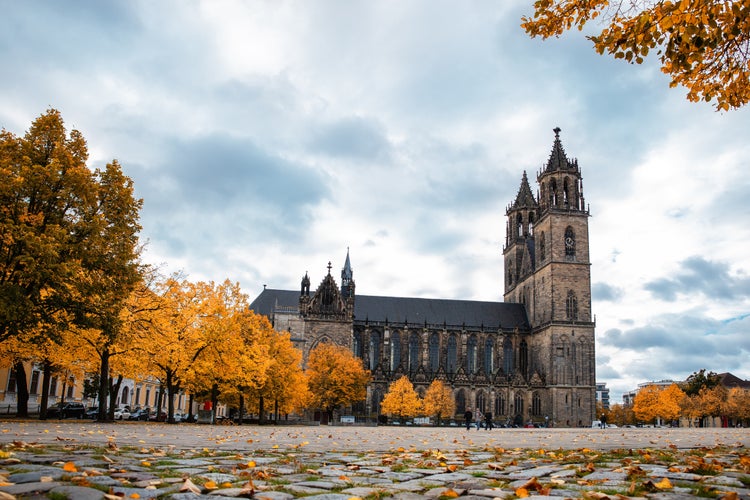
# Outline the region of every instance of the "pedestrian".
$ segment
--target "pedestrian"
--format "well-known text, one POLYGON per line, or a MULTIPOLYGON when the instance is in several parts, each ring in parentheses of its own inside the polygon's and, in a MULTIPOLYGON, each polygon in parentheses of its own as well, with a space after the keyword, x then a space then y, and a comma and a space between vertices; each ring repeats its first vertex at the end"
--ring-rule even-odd
POLYGON ((481 428, 483 417, 482 413, 478 407, 475 410, 474 415, 474 419, 476 423, 476 429, 478 430, 481 428))
POLYGON ((492 416, 492 412, 488 412, 484 414, 485 420, 485 429, 490 431, 493 427, 492 416))
POLYGON ((466 430, 469 430, 471 425, 472 419, 472 415, 473 415, 470 407, 465 411, 464 418, 465 420, 466 430))

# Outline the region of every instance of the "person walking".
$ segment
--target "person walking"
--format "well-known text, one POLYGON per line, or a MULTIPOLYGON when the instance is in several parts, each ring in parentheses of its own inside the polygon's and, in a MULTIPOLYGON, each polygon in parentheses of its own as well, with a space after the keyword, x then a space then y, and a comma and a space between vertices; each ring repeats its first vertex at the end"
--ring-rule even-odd
POLYGON ((485 420, 485 429, 490 431, 493 427, 492 416, 492 412, 488 412, 484 414, 485 420))
POLYGON ((467 408, 464 415, 466 430, 469 430, 471 425, 472 419, 472 413, 471 408, 467 408))
POLYGON ((476 428, 478 431, 481 427, 483 418, 483 415, 478 406, 475 410, 474 415, 474 419, 476 423, 476 428))

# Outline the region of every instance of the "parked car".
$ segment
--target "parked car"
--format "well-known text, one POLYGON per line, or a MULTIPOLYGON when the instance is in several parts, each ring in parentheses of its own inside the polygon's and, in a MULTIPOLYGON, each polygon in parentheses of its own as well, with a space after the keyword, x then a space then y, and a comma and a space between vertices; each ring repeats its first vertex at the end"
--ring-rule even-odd
POLYGON ((47 409, 47 418, 58 418, 62 419, 69 418, 76 418, 80 419, 83 418, 86 412, 85 406, 81 403, 69 402, 70 403, 57 404, 52 406, 47 409))
POLYGON ((148 409, 138 409, 136 410, 130 414, 129 419, 130 420, 145 421, 149 420, 150 413, 148 409))
POLYGON ((117 420, 128 420, 131 414, 129 410, 127 408, 123 408, 121 409, 117 409, 114 413, 114 419, 117 420))
POLYGON ((162 422, 166 421, 167 414, 164 411, 158 412, 155 411, 150 414, 148 418, 149 421, 155 421, 162 422))
POLYGON ((98 417, 98 411, 99 411, 98 407, 91 407, 90 409, 85 412, 85 418, 92 419, 97 419, 98 417))

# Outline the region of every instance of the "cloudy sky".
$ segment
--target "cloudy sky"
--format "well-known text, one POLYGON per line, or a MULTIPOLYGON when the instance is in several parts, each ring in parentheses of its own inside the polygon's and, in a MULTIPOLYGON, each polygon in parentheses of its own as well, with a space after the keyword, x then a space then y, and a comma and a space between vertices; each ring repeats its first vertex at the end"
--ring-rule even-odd
POLYGON ((750 109, 718 114, 709 104, 688 104, 681 89, 670 89, 654 60, 637 67, 596 54, 578 31, 550 41, 530 40, 519 27, 521 15, 531 13, 532 0, 477 1, 107 1, 0 1, 0 127, 20 135, 50 106, 61 111, 69 129, 79 129, 88 140, 93 168, 118 158, 144 201, 142 220, 147 260, 197 280, 237 280, 252 299, 267 285, 295 290, 306 271, 316 287, 331 260, 337 277, 349 247, 358 294, 489 300, 502 300, 505 208, 516 195, 524 169, 532 181, 549 156, 557 125, 568 156, 579 160, 590 210, 593 304, 597 325, 597 379, 608 384, 617 403, 621 393, 647 380, 682 379, 701 368, 750 378, 750 201, 750 109))

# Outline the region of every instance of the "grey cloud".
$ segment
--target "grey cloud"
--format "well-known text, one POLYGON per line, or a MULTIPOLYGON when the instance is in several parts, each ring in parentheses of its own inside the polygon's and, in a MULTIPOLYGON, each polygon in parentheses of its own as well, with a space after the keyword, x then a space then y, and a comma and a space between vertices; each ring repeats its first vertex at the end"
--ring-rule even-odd
POLYGON ((736 299, 750 297, 750 278, 744 275, 731 275, 728 263, 710 261, 698 256, 692 256, 681 263, 681 269, 674 278, 662 278, 646 283, 643 287, 660 299, 668 301, 675 301, 679 295, 686 295, 701 294, 711 299, 736 299))
POLYGON ((593 300, 598 301, 614 301, 622 297, 624 291, 620 288, 612 286, 606 283, 594 283, 592 286, 592 296, 593 300))
POLYGON ((134 176, 138 196, 144 197, 144 226, 159 235, 171 249, 179 252, 185 238, 203 242, 192 247, 213 245, 215 240, 236 242, 246 239, 253 241, 299 240, 309 217, 311 208, 329 195, 325 179, 315 171, 262 150, 248 140, 224 136, 210 136, 187 142, 181 141, 173 142, 169 151, 164 156, 169 160, 153 169, 136 169, 134 176))
POLYGON ((322 124, 313 135, 311 147, 315 150, 330 156, 362 160, 387 162, 390 160, 391 148, 383 126, 375 121, 361 117, 349 117, 330 124, 322 124))

